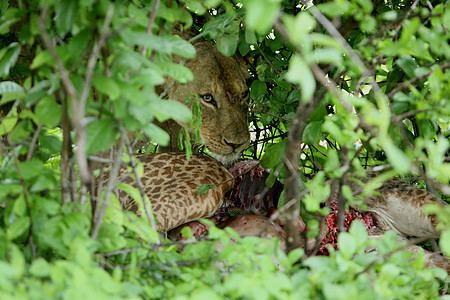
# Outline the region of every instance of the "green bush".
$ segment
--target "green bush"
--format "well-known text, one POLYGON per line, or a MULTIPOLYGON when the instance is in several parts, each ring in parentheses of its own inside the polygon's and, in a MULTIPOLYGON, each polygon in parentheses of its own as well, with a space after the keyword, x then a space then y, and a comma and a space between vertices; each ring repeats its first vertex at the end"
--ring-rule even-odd
MULTIPOLYGON (((0 299, 7 299, 257 299, 434 299, 445 289, 449 277, 442 269, 424 269, 423 253, 410 262, 411 253, 402 250, 393 233, 388 231, 379 242, 369 241, 361 223, 354 223, 349 233, 340 233, 338 251, 330 250, 330 257, 309 257, 300 248, 284 253, 275 241, 255 237, 239 238, 233 231, 211 228, 208 240, 192 241, 180 251, 178 245, 166 244, 145 220, 121 211, 116 198, 110 198, 104 217, 93 217, 97 200, 89 192, 89 179, 86 173, 87 156, 110 148, 128 132, 147 137, 155 144, 167 145, 169 135, 152 122, 170 120, 187 121, 192 113, 178 102, 162 100, 158 87, 168 78, 184 84, 194 76, 188 68, 172 61, 172 54, 187 59, 196 56, 195 49, 186 41, 170 35, 170 30, 176 20, 201 30, 201 37, 215 40, 223 55, 239 54, 250 59, 250 121, 257 140, 244 154, 245 158, 261 159, 263 166, 273 169, 269 182, 277 178, 286 184, 285 199, 292 199, 288 187, 310 194, 300 200, 300 208, 303 219, 317 222, 317 213, 327 213, 319 206, 334 192, 332 183, 340 182, 344 201, 353 201, 346 183, 376 165, 386 171, 383 178, 418 176, 448 200, 450 175, 449 153, 450 115, 450 48, 449 44, 450 12, 442 1, 377 1, 355 0, 302 2, 298 1, 253 0, 239 1, 98 1, 44 0, 12 1, 0 0, 0 258, 0 299), (368 254, 363 251, 369 245, 378 245, 378 254, 368 254), (224 249, 216 252, 215 243, 220 242, 224 249), (286 161, 292 161, 294 172, 286 166, 286 161), (302 180, 289 181, 291 175, 302 180), (295 173, 297 163, 302 175, 295 173), (314 179, 305 184, 307 175, 314 179)), ((449 211, 430 207, 436 213, 443 232, 439 244, 445 256, 450 254, 449 211)), ((137 190, 127 190, 139 197, 137 190)))

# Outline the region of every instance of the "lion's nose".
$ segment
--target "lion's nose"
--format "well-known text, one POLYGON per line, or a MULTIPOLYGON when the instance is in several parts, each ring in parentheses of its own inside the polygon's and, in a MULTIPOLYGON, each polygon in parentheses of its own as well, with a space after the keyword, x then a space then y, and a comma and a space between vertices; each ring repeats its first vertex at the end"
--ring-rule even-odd
POLYGON ((244 144, 245 144, 245 142, 243 143, 237 143, 229 142, 224 138, 223 140, 225 144, 230 145, 228 146, 232 147, 233 151, 235 150, 244 144))

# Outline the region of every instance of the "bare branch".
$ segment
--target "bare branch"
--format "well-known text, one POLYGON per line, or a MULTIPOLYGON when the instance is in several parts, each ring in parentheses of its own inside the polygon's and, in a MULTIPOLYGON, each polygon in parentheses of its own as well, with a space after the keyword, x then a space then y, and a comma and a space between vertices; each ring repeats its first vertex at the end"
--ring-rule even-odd
POLYGON ((116 153, 116 158, 112 166, 109 179, 107 184, 103 202, 102 201, 102 206, 100 210, 97 210, 95 216, 93 216, 93 226, 91 236, 94 240, 97 238, 100 227, 104 217, 111 193, 115 187, 117 178, 119 174, 121 167, 122 163, 121 159, 125 142, 122 134, 118 150, 116 153))
POLYGON ((33 136, 26 158, 27 161, 32 159, 33 154, 35 147, 37 143, 37 140, 42 129, 42 124, 39 124, 33 136))
MULTIPOLYGON (((33 231, 33 223, 30 203, 29 196, 25 180, 22 173, 20 166, 19 159, 16 154, 16 150, 11 140, 10 141, 9 133, 5 135, 7 141, 11 148, 11 152, 13 157, 18 176, 21 184, 27 212, 28 218, 29 216, 30 224, 28 230, 28 243, 30 247, 32 259, 33 261, 36 257, 36 253, 32 235, 33 231)), ((3 123, 3 128, 5 132, 7 131, 3 123)))
POLYGON ((286 122, 291 122, 292 120, 287 119, 270 113, 261 111, 254 108, 251 108, 250 111, 271 116, 272 117, 282 120, 286 122))
MULTIPOLYGON (((160 0, 155 0, 153 4, 152 10, 149 13, 149 21, 147 25, 146 32, 148 34, 150 34, 152 31, 154 23, 156 19, 157 12, 160 4, 160 0)), ((147 47, 145 46, 143 46, 140 53, 142 55, 144 55, 147 49, 147 47)))
POLYGON ((61 170, 62 198, 63 203, 71 202, 75 202, 75 192, 70 184, 70 180, 72 172, 73 164, 71 159, 72 157, 72 144, 70 130, 70 121, 68 115, 67 100, 64 93, 61 88, 58 92, 60 99, 61 97, 62 109, 61 127, 63 136, 62 139, 62 145, 60 166, 61 170))
MULTIPOLYGON (((122 132, 122 137, 123 137, 127 147, 128 153, 130 157, 130 162, 133 169, 133 172, 135 176, 135 180, 139 190, 142 200, 148 221, 153 230, 157 231, 156 226, 156 225, 153 219, 153 215, 150 207, 145 193, 143 184, 138 172, 134 158, 132 147, 128 138, 125 131, 123 129, 122 132)), ((160 244, 160 240, 156 240, 156 244, 160 244)))
POLYGON ((416 7, 419 1, 420 0, 416 0, 411 6, 407 13, 402 20, 398 26, 396 27, 395 32, 395 36, 397 36, 399 31, 400 30, 402 26, 404 21, 409 18, 409 17, 412 12, 416 7))
POLYGON ((44 5, 41 11, 40 18, 39 27, 44 44, 49 51, 56 64, 63 86, 71 100, 71 106, 74 116, 73 123, 77 133, 77 143, 81 143, 81 147, 79 147, 77 153, 76 151, 77 161, 79 168, 80 176, 83 184, 90 185, 91 181, 91 177, 88 168, 87 160, 85 155, 85 151, 83 137, 85 138, 85 133, 83 133, 85 126, 83 116, 80 110, 81 108, 79 104, 80 102, 75 87, 70 79, 69 74, 63 63, 57 53, 56 48, 46 29, 46 23, 48 11, 48 6, 44 5))
POLYGON ((102 34, 101 34, 97 43, 93 48, 88 60, 86 73, 85 76, 83 88, 79 101, 80 108, 79 113, 83 113, 82 117, 84 117, 84 112, 87 98, 88 98, 88 94, 91 88, 91 83, 93 74, 99 55, 100 51, 109 35, 109 28, 114 10, 114 5, 110 4, 107 11, 104 22, 102 30, 102 34))
MULTIPOLYGON (((433 70, 427 73, 416 77, 401 83, 402 84, 397 85, 395 88, 388 92, 387 96, 390 98, 398 92, 406 88, 416 82, 422 80, 426 78, 432 73, 435 71, 433 70)), ((438 67, 443 70, 450 68, 450 63, 447 63, 438 67)))
POLYGON ((270 60, 269 60, 261 49, 259 45, 257 45, 258 47, 258 49, 261 54, 266 61, 270 66, 276 73, 279 76, 281 76, 281 74, 275 67, 270 60))

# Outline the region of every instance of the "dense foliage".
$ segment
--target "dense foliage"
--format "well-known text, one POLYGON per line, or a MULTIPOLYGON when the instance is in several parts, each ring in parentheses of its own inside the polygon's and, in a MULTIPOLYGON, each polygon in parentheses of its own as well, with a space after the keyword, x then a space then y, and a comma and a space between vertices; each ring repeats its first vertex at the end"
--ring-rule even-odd
MULTIPOLYGON (((166 79, 187 82, 194 76, 182 63, 173 63, 173 54, 186 59, 195 57, 195 50, 188 42, 169 34, 175 21, 199 29, 203 38, 215 40, 220 51, 225 55, 237 53, 248 58, 250 73, 250 119, 255 141, 243 156, 261 160, 262 166, 273 169, 268 184, 277 179, 285 183, 284 200, 300 199, 300 207, 292 205, 296 213, 300 212, 312 234, 318 233, 318 216, 329 212, 320 205, 336 193, 341 205, 355 200, 347 184, 353 177, 364 175, 364 169, 384 170, 379 181, 399 176, 426 187, 446 199, 450 193, 449 137, 450 133, 450 12, 445 1, 421 0, 372 1, 364 0, 316 1, 258 0, 226 1, 214 0, 144 1, 0 0, 0 7, 0 268, 0 299, 145 299, 149 298, 204 299, 241 298, 276 299, 430 299, 438 297, 449 277, 442 269, 424 269, 423 254, 410 262, 411 253, 401 250, 393 232, 388 232, 379 243, 368 239, 362 224, 355 222, 348 233, 341 233, 338 240, 339 250, 330 249, 330 256, 309 256, 300 247, 284 254, 275 241, 251 237, 240 239, 233 231, 211 228, 208 240, 192 241, 180 252, 177 245, 163 242, 148 222, 120 209, 117 199, 111 196, 103 211, 97 203, 87 166, 89 156, 120 144, 115 155, 129 162, 131 146, 126 132, 134 132, 139 139, 147 135, 155 144, 166 145, 170 136, 151 121, 190 120, 191 112, 178 102, 163 100, 166 92, 157 89, 166 79), (365 253, 365 247, 376 244, 379 250, 375 256, 365 253), (219 254, 214 246, 219 241, 224 249, 219 254), (236 245, 230 243, 231 236, 238 241, 236 245)), ((428 207, 436 212, 443 232, 439 244, 445 255, 450 256, 450 211, 428 207)), ((373 180, 361 194, 371 193, 381 183, 373 180)), ((127 190, 139 198, 138 190, 127 190)))

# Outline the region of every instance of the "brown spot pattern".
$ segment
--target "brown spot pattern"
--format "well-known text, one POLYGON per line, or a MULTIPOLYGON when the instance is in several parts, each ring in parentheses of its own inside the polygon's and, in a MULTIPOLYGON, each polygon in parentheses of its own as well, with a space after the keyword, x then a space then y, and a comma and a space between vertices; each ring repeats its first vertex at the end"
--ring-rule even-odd
MULTIPOLYGON (((231 189, 232 184, 222 184, 205 194, 200 195, 196 192, 197 188, 203 184, 217 184, 228 180, 233 177, 221 163, 211 158, 193 155, 188 162, 184 153, 167 153, 151 154, 140 154, 135 156, 142 162, 144 169, 144 174, 141 179, 144 186, 144 190, 151 201, 154 214, 158 221, 157 228, 162 231, 167 231, 187 222, 212 215, 222 205, 225 193, 231 189)), ((118 196, 123 208, 135 212, 139 215, 146 215, 141 213, 136 202, 126 193, 120 192, 118 196)), ((135 181, 129 176, 123 181, 136 187, 135 181)), ((127 175, 128 169, 122 168, 120 177, 127 175)))

